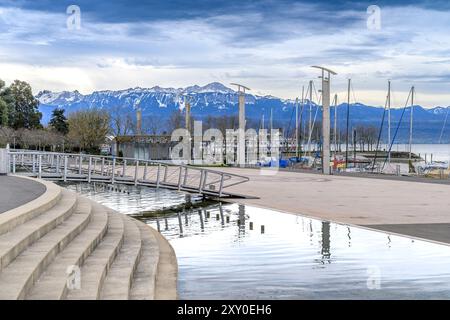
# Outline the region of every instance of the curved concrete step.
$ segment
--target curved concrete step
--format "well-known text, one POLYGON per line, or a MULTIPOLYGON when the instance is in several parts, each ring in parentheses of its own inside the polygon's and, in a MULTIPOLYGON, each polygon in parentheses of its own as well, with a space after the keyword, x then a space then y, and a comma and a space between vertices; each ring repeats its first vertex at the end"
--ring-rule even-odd
MULTIPOLYGON (((5 212, 0 215, 0 236, 12 230, 16 227, 21 225, 53 207, 61 199, 62 191, 60 187, 50 182, 39 180, 39 182, 46 186, 46 191, 39 197, 21 206, 5 212)), ((33 179, 31 178, 17 176, 18 178, 29 179, 33 179)), ((37 181, 34 178, 33 181, 37 181)))
POLYGON ((83 231, 90 221, 91 212, 86 212, 81 204, 72 215, 31 245, 19 255, 5 268, 0 272, 0 299, 24 299, 26 294, 46 268, 63 249, 79 234, 83 231))
POLYGON ((13 261, 20 253, 60 224, 71 215, 77 203, 77 197, 75 193, 63 189, 62 195, 57 204, 53 206, 47 211, 27 221, 8 232, 0 236, 0 272, 13 261))
MULTIPOLYGON (((57 255, 54 261, 50 264, 30 291, 26 298, 32 300, 55 300, 64 299, 69 291, 79 289, 75 286, 69 288, 67 284, 69 279, 68 271, 75 266, 79 268, 87 258, 95 249, 102 240, 107 231, 108 217, 105 207, 99 205, 84 198, 78 200, 84 204, 84 212, 91 212, 91 220, 84 230, 75 238, 70 243, 64 250, 57 255)), ((83 272, 79 274, 84 279, 83 272)))
POLYGON ((141 232, 142 246, 142 254, 135 272, 134 275, 130 293, 130 299, 135 300, 153 300, 155 295, 156 277, 159 259, 159 248, 158 241, 151 229, 151 227, 140 221, 136 220, 135 222, 141 232))
POLYGON ((142 244, 140 231, 133 219, 125 215, 121 215, 124 222, 124 239, 122 247, 112 265, 106 277, 101 293, 100 298, 104 300, 128 300, 129 296, 132 278, 138 263, 141 253, 142 244))
POLYGON ((108 224, 107 233, 97 247, 85 261, 80 269, 81 277, 81 286, 79 290, 69 290, 66 299, 71 300, 92 300, 99 299, 105 278, 114 260, 122 246, 124 238, 124 221, 120 214, 113 212, 108 212, 108 224))
POLYGON ((152 228, 149 228, 152 232, 157 240, 159 248, 159 258, 156 279, 154 300, 173 300, 177 299, 177 284, 178 266, 176 257, 175 252, 173 248, 170 244, 159 232, 152 228))
POLYGON ((139 229, 141 234, 142 244, 142 252, 139 263, 133 278, 130 294, 130 299, 135 300, 153 300, 155 293, 156 278, 159 259, 159 247, 157 239, 149 226, 140 221, 136 220, 135 222, 139 229))

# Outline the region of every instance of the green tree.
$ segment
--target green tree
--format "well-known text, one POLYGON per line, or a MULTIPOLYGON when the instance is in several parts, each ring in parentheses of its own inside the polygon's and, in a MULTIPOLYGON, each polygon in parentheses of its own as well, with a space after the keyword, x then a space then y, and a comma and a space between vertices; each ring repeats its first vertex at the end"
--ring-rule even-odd
POLYGON ((65 110, 60 108, 57 108, 53 110, 51 119, 49 123, 50 127, 54 130, 65 135, 69 132, 69 128, 67 119, 64 114, 65 110))
POLYGON ((9 91, 5 86, 5 82, 1 80, 0 81, 0 127, 4 127, 8 126, 9 112, 8 101, 10 101, 9 91))
POLYGON ((95 109, 90 110, 83 110, 72 113, 68 116, 69 131, 68 136, 73 145, 77 145, 82 149, 92 152, 98 151, 101 144, 105 142, 106 136, 110 131, 110 120, 109 116, 106 112, 95 109))
POLYGON ((42 128, 40 121, 43 115, 38 110, 39 101, 33 96, 31 86, 27 83, 23 81, 15 80, 9 89, 13 101, 9 113, 9 122, 10 126, 16 129, 21 128, 33 129, 42 128))
POLYGON ((0 97, 0 127, 4 127, 8 126, 8 106, 4 100, 0 97))

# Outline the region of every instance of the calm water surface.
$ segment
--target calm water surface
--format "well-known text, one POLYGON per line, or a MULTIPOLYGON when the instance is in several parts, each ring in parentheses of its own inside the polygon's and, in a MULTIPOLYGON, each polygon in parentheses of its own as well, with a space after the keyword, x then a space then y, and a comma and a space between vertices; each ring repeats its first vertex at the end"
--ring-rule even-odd
MULTIPOLYGON (((234 204, 217 204, 203 209, 184 212, 163 218, 146 220, 152 227, 159 228, 175 249, 179 265, 179 295, 181 299, 406 299, 450 299, 450 247, 367 230, 269 210, 234 204)), ((95 191, 86 187, 79 187, 78 191, 124 214, 148 211, 171 202, 179 203, 184 201, 184 193, 144 188, 130 188, 130 194, 121 192, 109 193, 100 188, 95 191), (158 205, 153 204, 158 199, 158 205)))

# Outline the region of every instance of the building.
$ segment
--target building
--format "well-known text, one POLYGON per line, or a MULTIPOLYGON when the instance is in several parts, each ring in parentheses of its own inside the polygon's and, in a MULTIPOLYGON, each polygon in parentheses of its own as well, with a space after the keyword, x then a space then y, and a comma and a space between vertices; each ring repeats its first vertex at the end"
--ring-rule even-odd
POLYGON ((112 145, 112 155, 117 156, 122 156, 128 158, 133 158, 147 160, 170 160, 170 153, 172 149, 178 142, 171 142, 171 135, 129 135, 125 136, 118 136, 114 138, 112 145))

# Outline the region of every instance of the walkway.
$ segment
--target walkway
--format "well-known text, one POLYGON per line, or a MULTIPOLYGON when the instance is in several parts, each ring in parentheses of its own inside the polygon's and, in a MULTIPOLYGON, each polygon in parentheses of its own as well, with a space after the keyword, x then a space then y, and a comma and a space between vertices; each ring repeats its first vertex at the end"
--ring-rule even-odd
POLYGON ((231 187, 229 191, 259 197, 255 199, 239 199, 235 202, 298 214, 340 223, 363 226, 450 244, 450 185, 377 179, 343 176, 324 176, 315 174, 281 171, 274 175, 261 175, 259 169, 221 168, 222 171, 244 175, 251 179, 248 183, 231 187))
POLYGON ((30 179, 23 179, 15 177, 9 176, 0 176, 0 213, 2 213, 22 205, 41 196, 46 190, 45 186, 38 182, 34 181, 30 179))

